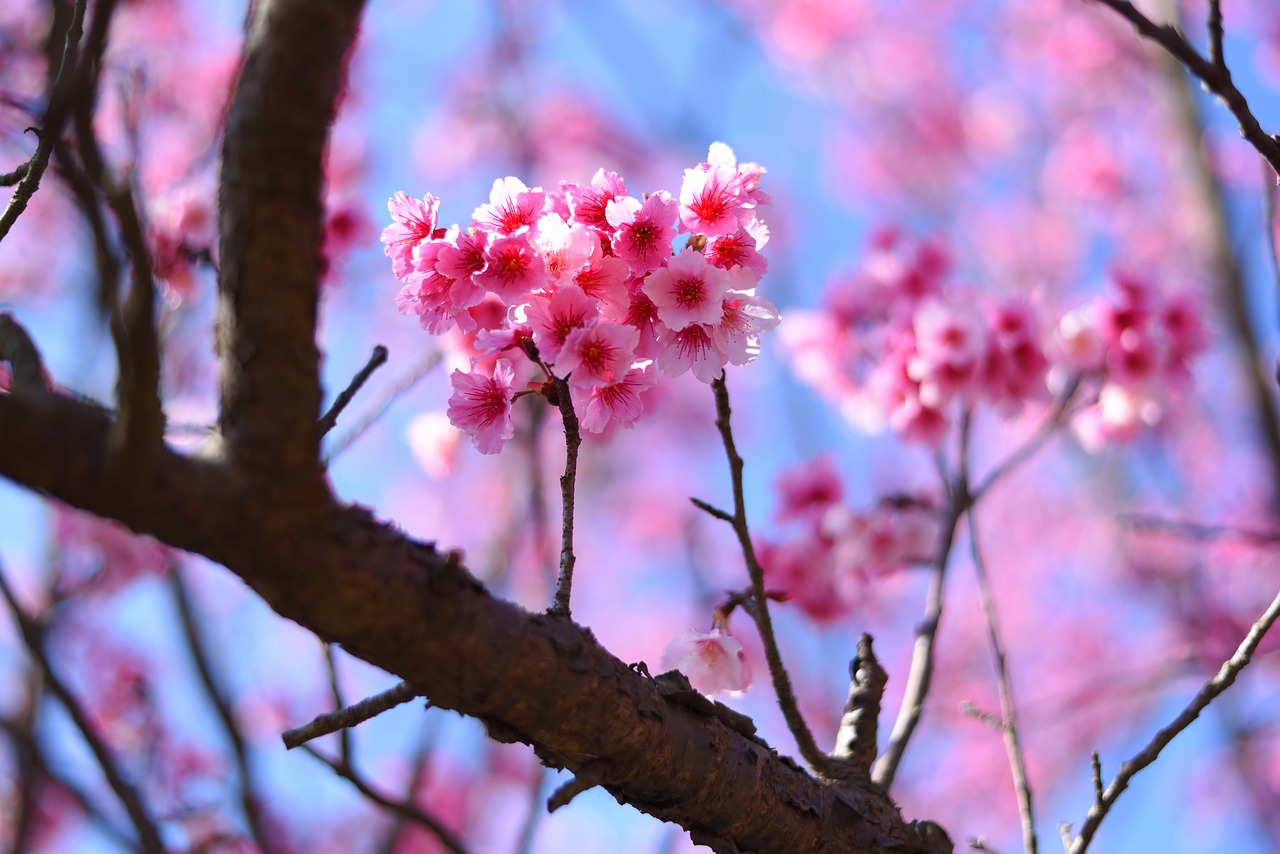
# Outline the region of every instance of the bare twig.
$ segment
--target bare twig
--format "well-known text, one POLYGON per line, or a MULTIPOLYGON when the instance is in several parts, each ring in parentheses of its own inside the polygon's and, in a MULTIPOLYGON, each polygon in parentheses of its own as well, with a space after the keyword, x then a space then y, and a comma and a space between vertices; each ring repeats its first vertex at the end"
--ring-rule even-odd
POLYGON ((1228 73, 1223 46, 1224 34, 1221 6, 1219 0, 1209 0, 1207 27, 1209 38, 1209 63, 1224 75, 1228 73))
POLYGON ((1280 542, 1280 531, 1266 531, 1227 525, 1202 523, 1192 520, 1165 518, 1132 514, 1121 514, 1118 520, 1136 530, 1161 531, 1176 536, 1199 541, 1223 539, 1238 540, 1261 547, 1273 546, 1280 542))
POLYGON ((902 703, 891 734, 889 744, 873 768, 872 780, 886 790, 890 788, 908 744, 920 719, 931 682, 936 638, 943 610, 945 576, 956 531, 963 508, 953 497, 942 527, 943 538, 931 570, 924 614, 917 628, 911 663, 902 703))
POLYGON ((1014 451, 987 474, 980 484, 971 490, 972 500, 975 504, 1000 480, 1017 467, 1031 458, 1053 435, 1064 422, 1064 418, 1081 386, 1082 378, 1077 375, 1071 379, 1069 384, 1059 397, 1033 436, 1022 446, 1014 451))
POLYGON ((875 655, 871 636, 864 632, 858 641, 856 657, 850 662, 850 689, 838 733, 833 757, 848 759, 862 774, 869 774, 877 753, 878 721, 883 693, 888 677, 875 655))
POLYGON ((1152 764, 1177 735, 1186 729, 1213 700, 1233 684, 1238 675, 1250 662, 1254 653, 1270 628, 1280 616, 1280 593, 1278 593, 1262 616, 1253 625, 1233 655, 1225 661, 1216 675, 1208 680, 1192 700, 1172 722, 1157 732, 1146 746, 1128 761, 1122 764, 1117 774, 1096 803, 1090 808, 1079 834, 1072 842, 1069 854, 1082 854, 1088 847, 1102 821, 1136 774, 1152 764))
MULTIPOLYGON (((45 755, 38 740, 19 723, 4 717, 0 717, 0 729, 8 734, 21 761, 29 763, 31 773, 39 775, 48 783, 61 789, 72 799, 83 814, 94 822, 97 827, 122 848, 132 849, 137 845, 127 832, 116 826, 85 792, 79 789, 76 784, 62 776, 45 755)), ((11 840, 15 853, 20 850, 25 835, 20 828, 18 840, 11 840)), ((24 815, 35 812, 35 804, 24 801, 23 806, 24 815)))
MULTIPOLYGON (((336 653, 333 644, 326 642, 322 642, 330 690, 335 709, 345 709, 347 705, 341 687, 337 671, 336 653)), ((351 726, 343 726, 338 730, 340 746, 340 758, 343 763, 350 764, 354 761, 353 756, 351 733, 351 726)))
POLYGON ((1276 175, 1280 175, 1280 140, 1264 131, 1251 110, 1245 97, 1236 87, 1225 66, 1219 67, 1202 56, 1183 36, 1176 26, 1155 23, 1127 0, 1092 0, 1110 8, 1128 21, 1140 35, 1160 45, 1201 81, 1207 90, 1219 98, 1236 119, 1242 136, 1254 147, 1271 166, 1276 175))
POLYGON ((803 758, 816 770, 823 772, 831 765, 830 758, 819 749, 799 710, 787 672, 780 655, 770 616, 762 568, 755 553, 746 516, 743 476, 744 463, 736 448, 731 425, 731 408, 724 372, 711 384, 716 402, 716 425, 720 433, 729 463, 734 501, 734 513, 730 521, 738 538, 751 581, 755 606, 749 610, 758 627, 779 706, 803 758))
POLYGON ((14 191, 0 218, 0 242, 7 235, 18 218, 24 211, 37 189, 68 114, 75 78, 73 57, 83 32, 83 22, 88 0, 76 0, 66 34, 57 72, 53 81, 35 151, 26 165, 14 191))
POLYGON ((399 817, 418 824, 430 831, 443 846, 456 854, 466 854, 466 850, 461 843, 439 820, 425 812, 411 802, 393 800, 374 789, 355 769, 320 753, 307 745, 302 745, 305 751, 330 767, 341 777, 351 782, 363 796, 399 817))
POLYGON ((1091 775, 1095 800, 1095 804, 1102 805, 1104 794, 1104 787, 1101 763, 1099 754, 1096 750, 1091 753, 1091 775))
POLYGON ((248 745, 232 713, 231 706, 213 671, 212 661, 199 629, 190 594, 183 578, 181 565, 174 563, 169 567, 169 578, 185 639, 201 683, 214 709, 232 749, 239 779, 239 797, 242 811, 253 840, 262 850, 269 850, 268 838, 263 825, 260 807, 256 796, 248 745))
POLYGON ((407 682, 402 682, 392 688, 347 707, 318 716, 307 724, 284 732, 282 738, 287 749, 298 747, 313 739, 360 723, 399 705, 412 701, 419 693, 407 682))
POLYGON ((1016 794, 1025 852, 1034 854, 1039 849, 1035 825, 1032 793, 1024 762, 1016 720, 1016 708, 1006 662, 1007 658, 1001 637, 989 578, 981 549, 975 511, 972 507, 968 514, 969 537, 979 596, 997 680, 997 686, 1001 712, 1001 730, 1016 794))
POLYGON ((576 560, 573 548, 575 489, 578 455, 581 439, 578 419, 574 411, 569 386, 564 379, 556 377, 554 381, 558 406, 563 420, 566 444, 566 454, 565 471, 560 480, 562 500, 562 540, 559 571, 554 596, 554 601, 549 613, 568 619, 571 615, 570 604, 572 576, 576 560))
POLYGON ((412 388, 442 361, 442 353, 437 349, 429 352, 407 371, 405 375, 390 388, 378 402, 371 412, 354 425, 349 431, 335 440, 324 460, 326 466, 330 465, 334 459, 348 448, 376 423, 397 399, 412 388))
POLYGON ((27 650, 40 667, 49 690, 63 706, 93 754, 109 785, 124 807, 138 833, 140 846, 148 854, 161 854, 164 849, 158 829, 136 789, 124 777, 107 747, 94 730, 87 713, 54 670, 45 650, 40 626, 23 611, 9 586, 2 568, 0 568, 0 594, 5 600, 17 624, 27 650))
POLYGON ((377 368, 386 363, 388 358, 388 349, 382 345, 376 345, 367 363, 353 378, 349 384, 335 399, 330 407, 320 419, 321 434, 327 434, 336 424, 338 417, 354 398, 356 394, 377 368))
POLYGON ((531 854, 537 828, 543 815, 546 814, 541 794, 547 777, 547 769, 543 766, 539 765, 530 789, 530 800, 528 812, 517 841, 513 854, 531 854))

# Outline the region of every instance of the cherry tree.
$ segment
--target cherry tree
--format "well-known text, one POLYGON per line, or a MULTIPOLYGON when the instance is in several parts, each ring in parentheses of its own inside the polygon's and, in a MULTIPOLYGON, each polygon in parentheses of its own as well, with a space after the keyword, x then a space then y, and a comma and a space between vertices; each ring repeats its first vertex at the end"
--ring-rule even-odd
MULTIPOLYGON (((819 168, 831 194, 859 213, 866 238, 831 240, 768 161, 717 127, 637 129, 589 90, 540 76, 539 26, 602 15, 570 4, 494 2, 491 40, 451 71, 435 56, 393 73, 440 96, 388 166, 365 138, 384 91, 373 44, 403 11, 341 0, 258 0, 237 31, 167 0, 23 0, 0 11, 0 152, 7 197, 0 225, 0 474, 45 500, 34 519, 0 557, 5 610, 0 823, 12 849, 513 851, 615 848, 580 819, 596 791, 672 827, 631 841, 638 850, 935 852, 1016 846, 1084 851, 1125 812, 1124 792, 1167 768, 1190 813, 1242 816, 1263 845, 1280 844, 1280 755, 1268 678, 1280 601, 1272 576, 1280 459, 1273 334, 1257 316, 1258 284, 1277 274, 1274 206, 1280 139, 1271 134, 1280 15, 1268 5, 1061 0, 990 4, 722 0, 699 13, 824 105, 819 168), (1207 709, 1218 738, 1192 759, 1152 766, 1207 709), (778 451, 784 429, 801 451, 778 451)), ((685 80, 696 127, 718 88, 685 80)), ((613 69, 612 38, 585 32, 613 69)), ((649 45, 647 73, 665 73, 649 45)))

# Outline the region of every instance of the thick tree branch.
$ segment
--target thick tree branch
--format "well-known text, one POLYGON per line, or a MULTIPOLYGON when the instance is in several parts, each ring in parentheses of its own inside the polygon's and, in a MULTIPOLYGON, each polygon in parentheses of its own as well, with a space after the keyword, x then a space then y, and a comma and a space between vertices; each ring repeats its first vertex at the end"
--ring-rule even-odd
POLYGON ((930 852, 950 850, 932 823, 906 824, 888 797, 870 785, 826 785, 717 718, 663 698, 654 684, 605 651, 586 629, 495 599, 450 555, 409 539, 362 508, 328 504, 319 513, 275 504, 271 492, 236 468, 163 451, 146 470, 127 475, 105 466, 111 425, 107 414, 93 406, 50 394, 32 398, 0 394, 0 475, 224 564, 245 580, 278 612, 418 687, 437 705, 479 718, 496 738, 531 743, 544 763, 576 773, 603 760, 608 765, 600 784, 619 800, 691 830, 697 839, 719 850, 787 851, 930 852))
POLYGON ((221 427, 230 457, 258 472, 290 473, 296 483, 290 501, 313 501, 324 490, 319 460, 321 391, 316 331, 323 203, 323 161, 325 142, 363 6, 362 0, 261 0, 253 6, 238 83, 228 116, 220 183, 221 258, 218 345, 222 370, 221 427))

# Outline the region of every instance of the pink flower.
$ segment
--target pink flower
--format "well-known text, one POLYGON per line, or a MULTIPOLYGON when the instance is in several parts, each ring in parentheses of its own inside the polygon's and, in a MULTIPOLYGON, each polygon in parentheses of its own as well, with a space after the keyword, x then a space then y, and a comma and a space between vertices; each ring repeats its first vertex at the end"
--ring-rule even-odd
POLYGON ((978 375, 986 349, 986 330, 980 317, 969 306, 930 300, 916 310, 913 320, 917 351, 907 364, 908 375, 920 385, 919 398, 925 406, 939 410, 956 397, 970 402, 975 392, 978 375))
POLYGON ((571 371, 573 382, 580 385, 603 386, 611 384, 623 376, 631 364, 640 333, 633 327, 615 323, 600 322, 589 327, 575 329, 567 336, 556 360, 557 372, 566 375, 571 371))
POLYGON ((545 214, 538 220, 537 229, 533 242, 545 262, 547 275, 557 281, 572 281, 574 276, 589 263, 594 255, 599 254, 599 244, 595 233, 580 224, 567 222, 557 214, 545 214))
POLYGON ((714 238, 709 241, 705 251, 706 257, 714 266, 727 270, 736 266, 742 266, 751 270, 757 278, 763 276, 767 271, 767 260, 760 252, 770 237, 768 227, 762 222, 753 218, 749 224, 732 234, 714 238))
POLYGON ((638 283, 631 291, 625 315, 624 322, 638 329, 640 333, 640 339, 636 349, 636 356, 643 358, 654 358, 662 348, 659 338, 670 333, 658 318, 656 305, 643 291, 638 283))
MULTIPOLYGON (((769 301, 756 296, 749 290, 735 290, 727 291, 723 300, 723 315, 721 320, 714 328, 715 347, 725 354, 729 362, 736 365, 748 364, 758 356, 760 350, 759 333, 774 328, 780 320, 777 308, 769 301)), ((730 274, 731 278, 751 280, 752 274, 746 268, 736 267, 730 274)))
POLYGON ((526 235, 498 238, 488 249, 488 266, 474 276, 475 283, 494 293, 510 306, 519 303, 532 291, 542 288, 547 281, 544 263, 529 242, 526 235))
POLYGON ((698 379, 709 384, 718 378, 727 360, 726 355, 716 347, 710 327, 694 323, 673 334, 665 343, 656 360, 663 376, 675 377, 691 370, 698 379))
POLYGON ((735 168, 705 166, 686 170, 679 198, 679 216, 682 224, 688 231, 710 237, 733 234, 754 215, 752 210, 743 206, 745 201, 740 194, 741 186, 735 168))
POLYGON ((562 346, 574 330, 590 326, 597 322, 599 314, 599 303, 585 294, 580 288, 572 285, 561 286, 551 297, 536 296, 527 307, 528 322, 534 333, 534 339, 542 359, 553 362, 559 359, 562 346))
POLYGON ((612 317, 621 317, 626 313, 629 303, 627 288, 628 267, 625 261, 615 256, 600 256, 578 272, 572 281, 587 295, 600 301, 602 313, 612 317))
POLYGON ((570 383, 570 391, 583 429, 592 433, 600 433, 611 423, 621 427, 630 427, 643 411, 641 394, 656 383, 656 372, 650 362, 639 368, 632 368, 619 381, 601 386, 570 383))
POLYGON ((775 482, 775 487, 780 496, 780 504, 774 516, 780 523, 792 519, 815 521, 820 519, 827 510, 841 501, 843 497, 843 486, 832 456, 827 453, 779 475, 775 482))
POLYGON ((403 279, 411 272, 413 251, 419 244, 432 238, 437 226, 437 210, 440 199, 428 193, 421 202, 408 196, 402 191, 397 191, 388 202, 388 209, 394 221, 382 231, 381 240, 385 245, 384 252, 391 259, 393 272, 398 278, 403 279))
POLYGON ((691 248, 687 248, 661 269, 656 270, 645 279, 643 289, 657 307, 659 317, 671 330, 678 331, 692 324, 718 325, 723 316, 723 297, 730 284, 729 276, 723 271, 709 265, 702 254, 691 248))
POLYGON ((461 280, 469 280, 486 269, 488 262, 485 251, 488 243, 489 233, 481 231, 470 233, 453 226, 445 233, 445 245, 440 248, 435 265, 435 270, 442 275, 461 280))
POLYGON ((453 371, 450 380, 455 392, 448 401, 447 415, 451 423, 471 436, 478 450, 485 454, 498 453, 515 432, 511 411, 513 396, 514 369, 508 359, 497 359, 492 378, 477 372, 465 373, 459 370, 453 371))
POLYGON ((625 185, 619 174, 599 168, 593 177, 588 188, 572 183, 562 183, 562 187, 567 197, 574 221, 604 232, 611 232, 612 228, 606 218, 606 207, 613 199, 628 195, 625 185))
POLYGON ((495 180, 491 192, 489 204, 480 206, 473 212, 472 219, 478 228, 510 236, 523 228, 532 228, 543 210, 545 194, 540 188, 530 189, 514 176, 495 180))
POLYGON ((606 217, 609 224, 618 230, 613 245, 618 256, 627 262, 633 275, 642 275, 658 268, 671 256, 678 205, 666 191, 657 191, 642 204, 632 197, 625 197, 609 202, 606 208, 606 217))
POLYGON ((677 669, 687 677, 695 690, 705 694, 712 694, 724 691, 744 691, 751 683, 751 672, 744 655, 741 643, 731 636, 714 629, 709 634, 691 630, 684 635, 671 641, 664 650, 662 664, 664 670, 677 669))

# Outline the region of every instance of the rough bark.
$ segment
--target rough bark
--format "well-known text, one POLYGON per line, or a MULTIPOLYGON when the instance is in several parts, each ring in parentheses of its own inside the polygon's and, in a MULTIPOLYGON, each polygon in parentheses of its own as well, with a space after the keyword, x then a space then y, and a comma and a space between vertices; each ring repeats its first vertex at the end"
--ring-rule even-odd
POLYGON ((587 630, 565 619, 530 613, 494 597, 449 553, 413 540, 361 507, 344 504, 331 494, 319 461, 319 354, 315 343, 323 145, 362 5, 352 0, 259 0, 250 27, 237 92, 228 118, 221 191, 222 264, 219 345, 223 375, 222 437, 197 454, 182 455, 161 447, 139 464, 118 465, 109 412, 37 387, 0 396, 0 474, 32 489, 219 562, 241 577, 279 613, 416 686, 433 704, 481 719, 496 739, 530 743, 544 762, 598 782, 619 800, 690 830, 695 839, 721 851, 939 852, 952 850, 944 832, 932 822, 906 823, 890 799, 866 779, 838 784, 815 779, 730 721, 662 695, 654 681, 611 656, 587 630))

